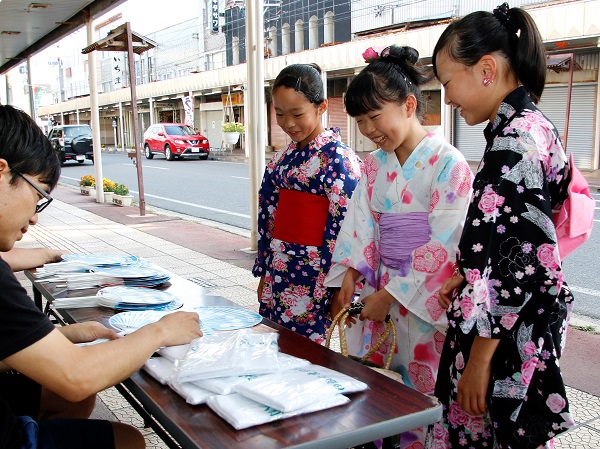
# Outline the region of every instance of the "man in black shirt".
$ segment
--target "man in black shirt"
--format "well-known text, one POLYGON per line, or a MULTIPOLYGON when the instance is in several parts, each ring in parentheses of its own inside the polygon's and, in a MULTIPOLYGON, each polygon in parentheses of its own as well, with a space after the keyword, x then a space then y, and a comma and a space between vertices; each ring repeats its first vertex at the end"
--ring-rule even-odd
MULTIPOLYGON (((74 344, 112 335, 112 331, 97 325, 71 325, 61 332, 35 306, 13 274, 8 264, 0 259, 0 371, 15 370, 69 401, 78 402, 125 379, 142 366, 158 347, 188 343, 201 335, 197 313, 176 312, 127 336, 101 344, 80 347, 74 344)), ((9 251, 31 225, 37 222, 38 215, 52 200, 49 193, 57 184, 60 174, 60 164, 49 142, 35 122, 23 112, 9 106, 0 106, 0 251, 9 251)), ((135 449, 144 447, 143 437, 135 428, 118 423, 89 420, 44 420, 36 422, 30 417, 17 417, 5 401, 0 400, 0 447, 6 449, 21 448, 30 440, 41 447, 56 448, 122 448, 135 449)))

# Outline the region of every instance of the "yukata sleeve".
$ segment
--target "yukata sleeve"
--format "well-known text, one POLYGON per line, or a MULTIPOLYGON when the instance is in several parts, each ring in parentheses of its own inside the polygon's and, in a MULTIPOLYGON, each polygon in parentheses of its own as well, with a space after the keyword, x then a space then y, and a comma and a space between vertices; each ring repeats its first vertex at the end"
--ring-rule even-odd
POLYGON ((378 240, 375 235, 376 224, 370 209, 367 191, 367 176, 363 174, 353 194, 343 223, 337 238, 333 255, 333 264, 325 280, 325 286, 330 287, 340 287, 348 268, 355 268, 372 286, 376 287, 376 277, 377 265, 374 265, 372 258, 368 258, 366 254, 378 253, 378 240), (374 250, 369 253, 369 248, 374 250))
POLYGON ((426 322, 444 329, 447 321, 445 311, 438 305, 438 292, 444 281, 451 276, 469 202, 471 198, 471 190, 473 175, 466 161, 455 150, 442 157, 430 189, 430 199, 428 220, 430 228, 430 241, 412 251, 409 270, 399 270, 397 274, 391 278, 387 284, 382 279, 382 284, 399 302, 426 322))
POLYGON ((333 253, 337 238, 345 218, 349 202, 361 176, 361 164, 360 160, 356 154, 346 146, 338 144, 329 156, 329 160, 324 177, 325 192, 329 201, 328 215, 323 239, 322 262, 322 266, 330 267, 333 253))
POLYGON ((255 277, 260 277, 265 275, 267 268, 267 261, 272 251, 270 247, 273 236, 274 222, 277 207, 279 199, 279 190, 275 184, 272 175, 273 170, 268 166, 265 170, 258 197, 258 221, 257 226, 258 230, 257 255, 252 272, 255 277))
POLYGON ((482 227, 479 240, 473 240, 471 246, 465 249, 472 254, 460 254, 467 260, 478 253, 480 261, 485 256, 485 268, 483 273, 468 266, 463 267, 469 286, 462 292, 460 305, 464 320, 465 310, 470 317, 461 323, 462 330, 466 333, 476 329, 476 335, 491 338, 514 338, 516 329, 520 341, 529 341, 534 326, 548 321, 563 283, 563 277, 552 217, 550 185, 564 174, 564 158, 546 156, 548 147, 554 138, 553 129, 530 123, 520 130, 516 121, 512 123, 516 130, 517 138, 510 136, 497 138, 493 147, 504 149, 497 157, 502 157, 504 164, 496 175, 497 182, 487 182, 478 187, 479 192, 474 201, 477 213, 474 219, 482 227))

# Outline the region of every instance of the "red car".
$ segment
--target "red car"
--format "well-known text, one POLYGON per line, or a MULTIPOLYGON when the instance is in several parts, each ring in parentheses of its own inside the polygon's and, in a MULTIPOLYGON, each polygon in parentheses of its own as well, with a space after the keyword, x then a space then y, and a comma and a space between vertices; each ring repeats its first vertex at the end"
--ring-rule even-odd
POLYGON ((144 151, 146 159, 152 159, 155 154, 164 155, 168 161, 174 160, 176 157, 181 158, 191 156, 199 156, 200 159, 207 160, 210 153, 208 139, 188 125, 175 123, 159 123, 150 126, 144 134, 144 151))

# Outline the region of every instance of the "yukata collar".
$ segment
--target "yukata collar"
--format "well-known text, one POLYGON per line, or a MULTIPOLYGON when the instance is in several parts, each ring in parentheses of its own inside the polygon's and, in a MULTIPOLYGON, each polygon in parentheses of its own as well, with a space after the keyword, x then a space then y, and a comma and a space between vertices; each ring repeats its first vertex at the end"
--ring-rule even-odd
POLYGON ((484 131, 485 139, 489 141, 499 132, 504 129, 507 123, 511 120, 515 113, 528 107, 531 108, 533 105, 532 101, 527 90, 524 86, 519 86, 505 97, 499 107, 495 118, 493 122, 489 122, 484 131))
MULTIPOLYGON (((317 150, 330 143, 335 140, 341 141, 341 132, 339 127, 332 128, 326 129, 309 142, 305 148, 317 150)), ((289 148, 296 150, 300 150, 298 142, 291 142, 289 148)))

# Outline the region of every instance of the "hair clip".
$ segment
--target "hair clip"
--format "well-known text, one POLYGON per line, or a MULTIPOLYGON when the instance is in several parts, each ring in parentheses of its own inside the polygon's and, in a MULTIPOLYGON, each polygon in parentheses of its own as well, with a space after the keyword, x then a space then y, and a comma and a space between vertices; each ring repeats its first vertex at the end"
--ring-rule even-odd
POLYGON ((295 91, 300 91, 301 89, 301 77, 298 77, 296 83, 295 87, 295 91))

